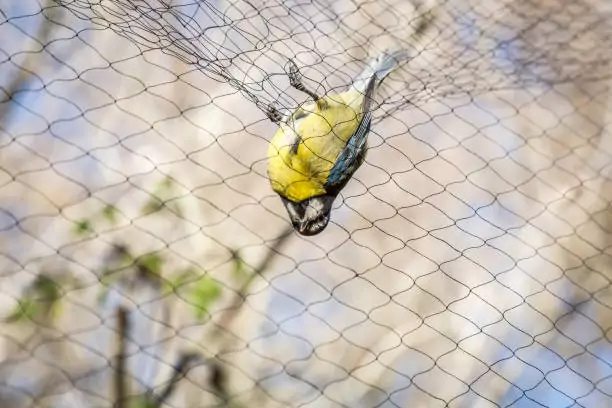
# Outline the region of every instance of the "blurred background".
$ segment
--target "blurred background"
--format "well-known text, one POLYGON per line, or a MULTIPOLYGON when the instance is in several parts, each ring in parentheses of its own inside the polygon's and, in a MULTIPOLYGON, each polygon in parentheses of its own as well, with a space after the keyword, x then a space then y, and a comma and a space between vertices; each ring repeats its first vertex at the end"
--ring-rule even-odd
POLYGON ((612 8, 607 0, 461 0, 420 3, 407 0, 20 0, 0 0, 0 375, 0 407, 105 407, 128 408, 181 407, 612 407, 612 182, 611 108, 612 8), (269 103, 288 113, 307 98, 288 86, 287 61, 294 59, 307 85, 321 94, 344 90, 370 59, 387 47, 407 47, 413 58, 385 81, 377 99, 366 161, 336 200, 329 227, 319 235, 304 238, 292 231, 279 197, 270 189, 265 164, 267 144, 278 127, 264 115, 269 103))

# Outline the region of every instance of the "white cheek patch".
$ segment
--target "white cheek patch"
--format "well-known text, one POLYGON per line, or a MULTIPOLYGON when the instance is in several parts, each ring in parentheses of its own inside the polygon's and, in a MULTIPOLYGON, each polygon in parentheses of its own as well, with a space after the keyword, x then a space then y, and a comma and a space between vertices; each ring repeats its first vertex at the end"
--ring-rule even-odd
POLYGON ((299 217, 293 205, 287 205, 286 207, 289 213, 291 218, 294 219, 299 219, 299 217))
POLYGON ((312 220, 316 219, 318 217, 322 214, 324 208, 324 204, 322 200, 319 198, 314 198, 310 200, 306 209, 305 215, 305 219, 312 220))

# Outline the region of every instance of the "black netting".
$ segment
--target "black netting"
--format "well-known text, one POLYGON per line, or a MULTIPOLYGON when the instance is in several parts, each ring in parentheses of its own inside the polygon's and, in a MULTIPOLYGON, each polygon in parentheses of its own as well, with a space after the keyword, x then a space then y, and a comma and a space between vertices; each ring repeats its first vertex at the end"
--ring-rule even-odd
POLYGON ((612 9, 605 0, 479 1, 338 0, 322 1, 0 0, 0 375, 0 407, 393 407, 604 407, 612 404, 611 224, 610 61, 612 57, 612 9), (306 85, 320 95, 345 90, 372 57, 389 47, 406 48, 412 57, 387 79, 377 96, 366 161, 335 201, 331 222, 323 233, 308 238, 294 233, 278 196, 271 190, 266 170, 266 146, 278 127, 266 117, 270 105, 288 113, 308 98, 288 85, 289 60, 295 62, 306 85))

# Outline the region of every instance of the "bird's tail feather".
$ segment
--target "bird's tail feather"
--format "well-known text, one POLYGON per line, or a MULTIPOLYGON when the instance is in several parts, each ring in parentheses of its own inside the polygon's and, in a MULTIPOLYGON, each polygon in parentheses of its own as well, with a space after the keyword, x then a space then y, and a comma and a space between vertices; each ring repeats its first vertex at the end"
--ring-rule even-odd
POLYGON ((361 93, 365 93, 371 80, 375 76, 376 85, 380 84, 386 77, 402 63, 407 60, 409 56, 407 50, 402 49, 391 52, 389 50, 382 53, 368 65, 356 79, 353 84, 353 89, 361 93))
POLYGON ((377 77, 378 81, 381 82, 385 78, 395 69, 403 62, 408 59, 408 52, 405 50, 399 50, 392 52, 386 52, 380 55, 369 67, 372 71, 377 77))
MULTIPOLYGON (((407 49, 403 48, 394 51, 386 50, 370 63, 355 80, 351 88, 363 94, 369 91, 373 92, 378 85, 394 70, 400 65, 409 59, 410 55, 407 49), (375 84, 371 84, 374 75, 376 76, 375 80, 375 84)), ((416 44, 418 41, 428 29, 433 21, 438 11, 440 4, 440 0, 421 0, 420 4, 415 9, 416 16, 415 20, 417 24, 411 36, 411 40, 416 44)))

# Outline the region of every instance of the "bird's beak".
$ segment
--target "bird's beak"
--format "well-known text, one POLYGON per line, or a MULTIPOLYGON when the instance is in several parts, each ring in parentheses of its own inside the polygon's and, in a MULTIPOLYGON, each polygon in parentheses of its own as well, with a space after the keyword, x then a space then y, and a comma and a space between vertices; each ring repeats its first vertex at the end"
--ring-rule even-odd
POLYGON ((295 230, 300 234, 306 236, 316 235, 324 230, 329 222, 332 205, 335 199, 335 195, 322 195, 299 202, 294 202, 282 197, 282 201, 286 208, 290 219, 295 230))

